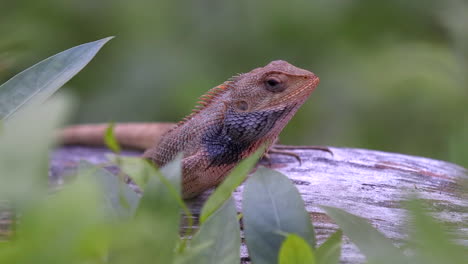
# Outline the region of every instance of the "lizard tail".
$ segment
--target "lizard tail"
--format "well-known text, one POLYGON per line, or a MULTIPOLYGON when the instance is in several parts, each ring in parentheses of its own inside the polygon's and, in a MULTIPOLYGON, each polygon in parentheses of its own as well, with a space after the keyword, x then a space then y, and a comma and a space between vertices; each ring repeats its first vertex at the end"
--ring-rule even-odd
MULTIPOLYGON (((176 125, 173 123, 117 123, 114 127, 114 135, 119 144, 124 148, 128 148, 145 150, 158 144, 164 134, 176 125)), ((58 139, 61 144, 68 145, 80 145, 105 146, 104 137, 108 124, 86 124, 84 125, 76 125, 67 127, 58 132, 58 139)))

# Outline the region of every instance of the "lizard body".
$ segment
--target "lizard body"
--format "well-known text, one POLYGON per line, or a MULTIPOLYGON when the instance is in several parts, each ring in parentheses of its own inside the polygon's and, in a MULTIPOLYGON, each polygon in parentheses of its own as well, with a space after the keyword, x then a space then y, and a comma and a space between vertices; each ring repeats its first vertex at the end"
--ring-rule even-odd
MULTIPOLYGON (((115 128, 115 134, 118 141, 124 146, 145 149, 143 156, 161 167, 172 160, 179 152, 183 152, 184 156, 182 165, 183 171, 182 192, 184 198, 194 197, 209 188, 218 185, 237 164, 241 160, 254 152, 264 144, 269 149, 277 138, 279 134, 299 108, 305 102, 319 82, 319 78, 309 71, 298 68, 284 61, 274 61, 265 66, 237 76, 212 89, 202 97, 197 108, 182 121, 177 124, 167 123, 141 123, 117 124, 115 128)), ((102 145, 106 124, 99 125, 84 125, 67 128, 60 134, 61 141, 66 144, 81 144, 102 145)))

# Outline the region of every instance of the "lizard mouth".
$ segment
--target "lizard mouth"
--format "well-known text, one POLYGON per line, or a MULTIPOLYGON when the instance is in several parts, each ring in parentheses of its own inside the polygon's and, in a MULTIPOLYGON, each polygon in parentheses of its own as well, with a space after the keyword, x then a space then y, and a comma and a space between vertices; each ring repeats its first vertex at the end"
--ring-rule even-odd
POLYGON ((275 105, 279 105, 293 101, 295 101, 290 99, 301 99, 301 98, 305 101, 310 95, 312 92, 318 85, 320 81, 319 77, 313 74, 310 75, 306 77, 311 79, 310 80, 300 87, 294 90, 288 94, 284 96, 279 99, 275 105))

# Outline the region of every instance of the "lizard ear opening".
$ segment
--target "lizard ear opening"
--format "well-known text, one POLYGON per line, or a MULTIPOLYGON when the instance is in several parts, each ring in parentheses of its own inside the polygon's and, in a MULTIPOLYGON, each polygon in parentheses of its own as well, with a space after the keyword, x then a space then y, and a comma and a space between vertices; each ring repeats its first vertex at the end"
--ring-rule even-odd
POLYGON ((243 111, 247 111, 249 106, 247 102, 243 100, 239 101, 238 100, 235 104, 235 106, 238 110, 243 111))

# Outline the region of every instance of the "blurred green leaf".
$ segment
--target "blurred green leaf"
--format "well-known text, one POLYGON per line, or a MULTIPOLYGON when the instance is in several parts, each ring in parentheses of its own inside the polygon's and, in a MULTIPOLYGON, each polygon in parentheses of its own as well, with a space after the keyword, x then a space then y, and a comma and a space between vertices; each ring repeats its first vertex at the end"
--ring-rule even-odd
POLYGON ((197 263, 192 260, 195 258, 205 250, 213 246, 213 241, 211 241, 195 246, 193 246, 189 248, 183 252, 178 254, 176 254, 174 262, 174 264, 175 264, 197 263))
POLYGON ((150 177, 155 176, 156 178, 156 173, 154 172, 155 168, 146 160, 140 157, 135 157, 117 156, 112 154, 108 156, 109 160, 119 166, 122 171, 126 174, 142 189, 144 189, 150 177))
POLYGON ((340 259, 341 250, 342 232, 343 231, 339 230, 338 231, 331 235, 321 246, 317 248, 316 253, 317 264, 338 264, 340 259))
POLYGON ((103 45, 113 37, 109 37, 100 40, 80 45, 57 54, 44 60, 33 66, 18 74, 2 85, 0 87, 0 119, 7 119, 22 107, 43 102, 88 64, 88 63, 96 54, 103 45))
POLYGON ((245 237, 252 261, 257 264, 269 263, 267 264, 277 263, 278 252, 285 237, 280 233, 287 233, 296 234, 303 238, 312 248, 315 244, 314 230, 309 216, 304 207, 304 204, 298 191, 288 178, 279 172, 264 168, 259 168, 256 173, 248 179, 244 189, 243 198, 243 214, 245 237))
POLYGON ((213 194, 211 194, 209 198, 204 205, 201 212, 200 221, 203 224, 207 218, 221 206, 231 195, 234 190, 243 182, 264 152, 264 147, 260 148, 254 153, 247 158, 242 161, 237 165, 223 182, 218 186, 213 194))
POLYGON ((316 262, 314 254, 310 246, 304 239, 297 235, 293 234, 289 234, 283 242, 280 249, 279 256, 279 264, 315 264, 316 262))
POLYGON ((322 209, 326 211, 327 215, 333 219, 343 231, 367 258, 368 262, 373 263, 391 264, 400 263, 408 263, 408 261, 403 254, 401 250, 394 246, 391 240, 387 238, 365 220, 359 217, 346 212, 340 209, 326 206, 321 206, 322 209))
POLYGON ((79 165, 78 176, 80 178, 90 178, 99 185, 100 192, 99 196, 102 200, 102 204, 105 210, 104 210, 111 219, 115 219, 128 218, 134 215, 140 199, 137 193, 130 188, 127 184, 122 183, 118 177, 105 169, 96 166, 86 161, 81 161, 79 165), (122 199, 124 199, 125 203, 122 203, 122 199))
POLYGON ((180 202, 181 166, 181 155, 159 171, 155 171, 155 177, 150 177, 136 213, 135 219, 120 229, 121 233, 119 235, 122 239, 116 240, 110 260, 111 263, 172 263, 176 244, 179 239, 179 235, 180 213, 181 209, 180 202))
POLYGON ((205 244, 211 243, 211 246, 201 251, 192 258, 186 263, 215 264, 238 264, 240 257, 240 247, 241 243, 240 234, 240 227, 237 218, 237 212, 234 200, 230 198, 216 211, 209 217, 194 236, 190 245, 195 248, 205 244))
POLYGON ((181 192, 181 188, 182 166, 183 154, 179 153, 173 160, 160 169, 162 174, 156 174, 162 182, 166 187, 172 196, 177 202, 180 207, 183 211, 188 222, 187 224, 188 226, 185 235, 186 239, 182 241, 178 248, 179 252, 183 252, 185 248, 187 241, 192 234, 193 222, 193 217, 189 209, 182 198, 181 192), (163 177, 162 175, 167 176, 163 177))
POLYGON ((455 235, 449 235, 447 228, 430 216, 425 204, 421 200, 413 199, 406 203, 406 207, 409 209, 410 221, 409 232, 410 236, 409 241, 409 246, 414 252, 411 263, 431 264, 446 263, 460 264, 468 262, 468 247, 457 244, 455 235))
POLYGON ((106 258, 111 235, 111 226, 97 202, 98 198, 98 193, 95 183, 88 178, 79 180, 63 188, 58 194, 54 194, 49 197, 36 200, 34 206, 25 210, 21 216, 21 224, 17 225, 17 233, 14 240, 10 242, 10 247, 5 247, 0 253, 0 263, 10 264, 45 263, 51 264, 72 263, 101 263, 106 258))
POLYGON ((0 137, 0 200, 10 200, 13 206, 18 210, 27 204, 32 203, 47 192, 48 183, 49 149, 53 143, 55 130, 67 115, 71 102, 68 97, 58 96, 49 101, 45 104, 38 107, 32 111, 25 111, 21 113, 4 127, 3 131, 0 137))
POLYGON ((157 174, 159 179, 165 184, 167 188, 172 194, 174 199, 181 199, 181 192, 182 170, 182 162, 183 156, 180 152, 172 161, 168 163, 160 169, 161 174, 157 174))
POLYGON ((115 137, 114 132, 115 123, 111 122, 106 129, 104 137, 104 141, 106 146, 115 153, 120 153, 121 149, 120 146, 115 137))

